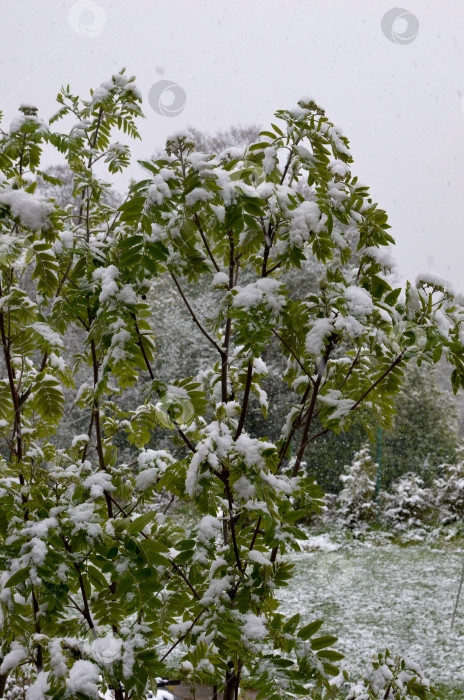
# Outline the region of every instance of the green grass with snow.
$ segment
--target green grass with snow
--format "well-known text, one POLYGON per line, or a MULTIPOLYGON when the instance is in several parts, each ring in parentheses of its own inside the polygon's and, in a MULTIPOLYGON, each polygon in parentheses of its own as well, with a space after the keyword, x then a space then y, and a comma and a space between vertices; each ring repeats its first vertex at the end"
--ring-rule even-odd
POLYGON ((444 700, 464 698, 464 590, 452 632, 450 626, 464 558, 464 543, 461 539, 454 541, 424 541, 405 546, 387 541, 378 536, 358 542, 339 536, 331 538, 327 535, 312 536, 303 546, 303 552, 294 555, 295 571, 291 584, 279 594, 284 612, 290 615, 300 610, 304 623, 321 617, 325 620, 324 629, 339 636, 338 649, 344 653, 346 666, 354 676, 365 672, 374 651, 388 647, 393 654, 400 653, 419 663, 444 700))

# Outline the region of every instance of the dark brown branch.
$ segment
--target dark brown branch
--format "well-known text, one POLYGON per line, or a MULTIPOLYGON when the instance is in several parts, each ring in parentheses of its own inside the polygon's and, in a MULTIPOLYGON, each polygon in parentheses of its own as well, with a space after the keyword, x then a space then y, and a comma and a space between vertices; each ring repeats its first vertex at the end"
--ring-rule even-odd
POLYGON ((314 380, 309 372, 305 366, 301 362, 296 354, 284 339, 273 329, 272 330, 273 334, 277 337, 282 344, 286 347, 292 356, 296 361, 300 367, 309 378, 314 385, 314 380))
MULTIPOLYGON (((379 385, 392 369, 400 363, 404 356, 405 351, 403 351, 390 365, 387 369, 364 393, 350 409, 350 411, 356 410, 359 406, 375 387, 379 385)), ((325 428, 316 434, 312 436, 306 440, 305 447, 310 443, 329 432, 330 432, 331 428, 325 428)))
POLYGON ((239 421, 234 438, 235 442, 237 440, 241 433, 243 429, 245 421, 247 411, 250 392, 252 383, 253 369, 253 361, 251 358, 248 363, 247 373, 243 399, 242 402, 242 406, 239 421))
POLYGON ((338 390, 340 390, 344 385, 350 376, 353 371, 355 366, 359 360, 361 353, 361 348, 359 348, 353 361, 351 364, 349 369, 341 384, 339 385, 338 390))
MULTIPOLYGON (((83 603, 83 608, 81 611, 88 624, 91 631, 95 630, 94 629, 94 624, 91 615, 87 597, 81 573, 79 564, 74 560, 73 565, 78 577, 83 603)), ((69 553, 72 553, 72 549, 70 545, 63 534, 61 537, 65 550, 69 553)))
POLYGON ((195 213, 193 217, 199 231, 200 235, 208 253, 208 255, 214 266, 217 272, 219 272, 220 268, 215 260, 210 248, 205 234, 202 228, 201 223, 199 219, 198 214, 195 213))
MULTIPOLYGON (((99 401, 94 397, 93 406, 94 420, 96 436, 96 446, 100 469, 107 471, 104 454, 103 446, 102 431, 100 419, 99 401)), ((95 341, 92 339, 90 342, 92 359, 94 392, 99 382, 99 364, 96 351, 95 341)), ((113 518, 113 510, 111 498, 108 493, 105 493, 109 518, 113 518)))
POLYGON ((365 391, 364 393, 358 400, 351 408, 350 410, 355 410, 364 399, 368 396, 371 391, 377 387, 380 383, 390 372, 396 366, 403 360, 406 350, 403 350, 397 357, 389 366, 381 376, 372 384, 370 388, 365 391))
MULTIPOLYGON (((229 350, 232 325, 232 319, 228 315, 226 322, 224 340, 221 371, 221 398, 223 403, 226 403, 228 399, 228 389, 227 385, 228 381, 228 366, 229 350)), ((232 289, 234 285, 235 261, 235 252, 233 232, 229 230, 228 232, 229 242, 229 289, 232 289)))
POLYGON ((262 516, 260 515, 257 522, 249 549, 249 551, 252 551, 254 547, 261 524, 262 516))
MULTIPOLYGON (((34 621, 34 628, 37 635, 41 635, 41 630, 40 625, 38 619, 39 607, 35 593, 34 587, 32 587, 32 602, 34 621)), ((38 671, 42 671, 43 667, 43 655, 42 648, 41 644, 38 644, 37 651, 37 656, 35 660, 35 663, 38 671)))
MULTIPOLYGON (((156 377, 155 376, 145 349, 143 341, 143 337, 140 331, 135 315, 134 316, 135 327, 138 339, 138 344, 141 349, 145 364, 152 380, 156 377)), ((177 431, 184 442, 193 453, 195 453, 196 449, 188 437, 180 427, 177 422, 173 420, 174 425, 177 431)))
POLYGON ((171 563, 173 567, 176 571, 181 577, 190 589, 197 600, 201 599, 200 595, 198 594, 196 590, 191 583, 177 564, 171 560, 171 563))
POLYGON ((176 277, 171 271, 170 274, 185 304, 191 315, 194 322, 197 326, 201 332, 216 349, 220 353, 221 357, 224 357, 224 351, 218 344, 209 334, 199 321, 196 315, 185 296, 176 277))
MULTIPOLYGON (((282 185, 284 181, 288 171, 291 161, 293 157, 294 153, 293 146, 290 150, 289 156, 286 164, 280 181, 280 185, 282 185)), ((301 139, 296 139, 298 140, 295 142, 295 146, 296 144, 301 139)))
POLYGON ((137 335, 138 340, 138 344, 141 350, 147 370, 149 373, 151 379, 154 380, 155 376, 152 368, 143 342, 143 338, 140 330, 138 324, 135 314, 132 314, 134 321, 135 328, 137 335))
POLYGON ((160 660, 162 663, 167 657, 177 646, 180 643, 186 638, 193 628, 201 616, 208 608, 203 608, 198 614, 188 629, 170 648, 163 656, 160 660))
POLYGON ((235 523, 233 513, 233 501, 228 476, 228 472, 222 474, 222 479, 225 486, 229 507, 229 521, 231 533, 233 548, 236 561, 239 571, 243 575, 244 571, 241 562, 238 547, 235 527, 235 523))
POLYGON ((264 276, 266 277, 269 275, 284 264, 284 260, 282 260, 272 266, 271 268, 267 269, 266 270, 264 276))
POLYGON ((297 477, 301 463, 303 458, 310 426, 313 418, 315 406, 323 376, 325 371, 330 354, 336 341, 336 338, 331 338, 325 353, 321 359, 318 366, 316 379, 314 384, 307 416, 304 427, 299 450, 295 462, 292 473, 292 477, 297 477))
POLYGON ((301 400, 302 409, 300 415, 295 419, 293 423, 289 434, 286 441, 284 442, 279 451, 279 463, 277 467, 277 473, 279 473, 286 455, 287 451, 294 436, 297 431, 301 426, 303 418, 304 412, 304 408, 310 389, 309 383, 301 400))

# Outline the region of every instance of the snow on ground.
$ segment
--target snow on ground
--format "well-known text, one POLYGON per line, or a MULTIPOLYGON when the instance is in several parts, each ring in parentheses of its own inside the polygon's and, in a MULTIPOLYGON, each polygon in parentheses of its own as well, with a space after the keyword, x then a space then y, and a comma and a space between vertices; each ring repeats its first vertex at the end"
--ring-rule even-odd
POLYGON ((324 533, 316 535, 308 535, 308 538, 305 540, 299 540, 299 544, 301 548, 305 551, 312 550, 319 550, 328 552, 333 551, 340 549, 341 545, 333 540, 328 533, 324 533))
POLYGON ((419 663, 433 683, 454 687, 464 687, 464 590, 452 632, 450 625, 464 558, 464 546, 453 543, 423 543, 403 547, 396 544, 355 543, 347 545, 331 542, 328 535, 313 536, 304 546, 306 550, 295 555, 295 574, 291 585, 279 593, 284 613, 291 615, 300 610, 304 624, 318 618, 325 619, 324 630, 339 637, 337 648, 346 656, 346 667, 354 674, 366 672, 373 652, 388 647, 392 653, 406 654, 419 663))

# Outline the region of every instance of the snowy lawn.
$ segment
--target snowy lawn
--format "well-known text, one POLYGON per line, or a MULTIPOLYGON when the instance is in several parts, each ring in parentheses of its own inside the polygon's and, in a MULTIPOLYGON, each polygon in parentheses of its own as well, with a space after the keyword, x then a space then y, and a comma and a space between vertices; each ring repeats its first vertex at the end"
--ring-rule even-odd
POLYGON ((346 657, 346 667, 355 674, 363 672, 368 666, 373 652, 388 647, 392 653, 401 653, 419 662, 430 679, 445 700, 464 697, 464 589, 452 633, 450 627, 464 556, 464 542, 425 542, 403 546, 379 541, 355 542, 335 542, 326 535, 312 536, 304 545, 304 551, 295 555, 295 574, 291 585, 280 593, 284 612, 290 616, 299 610, 305 623, 320 617, 326 620, 323 629, 339 637, 338 648, 346 657))

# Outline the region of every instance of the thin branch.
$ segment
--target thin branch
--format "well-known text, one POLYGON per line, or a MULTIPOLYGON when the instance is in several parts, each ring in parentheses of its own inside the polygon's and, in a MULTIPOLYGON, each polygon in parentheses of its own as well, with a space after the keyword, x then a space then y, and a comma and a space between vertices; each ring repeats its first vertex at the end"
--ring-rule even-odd
MULTIPOLYGON (((100 417, 99 400, 94 398, 93 411, 96 436, 96 445, 100 469, 107 472, 103 447, 102 432, 100 417)), ((92 359, 94 392, 99 380, 99 366, 94 338, 92 338, 90 342, 92 359)), ((108 492, 105 495, 107 504, 108 516, 109 518, 113 518, 113 514, 112 501, 108 492)))
POLYGON ((308 377, 314 386, 314 380, 311 374, 299 359, 295 352, 292 349, 285 340, 285 339, 280 336, 273 328, 272 332, 288 350, 294 358, 300 367, 308 377))
POLYGON ((338 390, 340 390, 344 385, 350 376, 355 366, 359 360, 361 353, 361 348, 359 348, 355 357, 348 371, 341 384, 339 385, 338 390))
MULTIPOLYGON (((228 366, 229 350, 232 325, 232 320, 230 316, 228 316, 226 321, 225 330, 223 350, 221 372, 221 394, 222 402, 226 403, 228 399, 228 366)), ((233 232, 229 230, 228 232, 229 244, 229 289, 232 289, 234 285, 235 259, 235 250, 233 232)))
POLYGON ((236 441, 240 435, 243 429, 245 421, 248 406, 248 402, 251 388, 253 372, 253 361, 250 359, 248 363, 246 381, 242 403, 242 407, 238 424, 234 438, 234 441, 236 441))
POLYGON ((406 350, 403 350, 397 357, 389 366, 381 376, 371 385, 351 408, 351 411, 355 410, 364 399, 369 395, 371 391, 377 387, 380 383, 390 372, 396 366, 402 361, 405 354, 406 350))
MULTIPOLYGON (((139 346, 141 349, 145 364, 152 380, 154 380, 155 376, 145 349, 143 341, 143 337, 140 331, 135 315, 133 315, 138 341, 139 346)), ((180 427, 178 423, 174 419, 173 421, 174 425, 177 431, 184 442, 193 453, 195 453, 196 449, 188 437, 180 427)))
POLYGON ((279 473, 286 455, 287 451, 294 436, 297 431, 301 426, 303 418, 304 413, 304 409, 309 392, 310 388, 309 383, 302 397, 301 402, 302 409, 300 415, 295 419, 293 423, 289 434, 286 441, 282 445, 279 451, 279 457, 280 461, 277 467, 277 473, 279 473))
MULTIPOLYGON (((286 164, 280 181, 280 185, 282 185, 284 181, 288 171, 291 161, 293 157, 294 153, 293 146, 290 150, 288 159, 286 164)), ((300 139, 299 139, 295 142, 295 146, 297 144, 300 139)))
POLYGON ((233 501, 228 478, 228 473, 223 474, 223 482, 225 485, 226 491, 229 507, 229 520, 233 547, 237 565, 240 572, 243 576, 244 571, 241 562, 238 547, 233 514, 233 501))
POLYGON ((313 418, 315 406, 322 380, 329 358, 331 352, 334 346, 336 338, 332 338, 330 341, 325 353, 321 359, 318 366, 316 379, 314 384, 307 416, 304 427, 299 450, 295 462, 292 473, 292 477, 297 477, 301 463, 303 458, 310 426, 313 418))
POLYGON ((249 549, 249 551, 252 551, 254 547, 257 537, 261 523, 262 516, 260 515, 257 522, 249 549))
MULTIPOLYGON (((389 373, 403 358, 405 351, 403 351, 395 360, 389 367, 370 387, 358 400, 350 409, 350 411, 356 410, 362 402, 370 393, 389 373)), ((305 447, 310 443, 327 433, 332 429, 326 428, 316 434, 312 436, 306 440, 305 447)))
POLYGON ((186 638, 193 628, 201 616, 208 608, 204 607, 198 614, 188 629, 170 648, 163 656, 160 660, 162 663, 167 657, 177 646, 180 643, 186 638))
POLYGON ((284 264, 284 262, 286 261, 282 260, 281 261, 272 266, 271 268, 267 269, 266 270, 264 275, 265 277, 269 275, 284 264))
POLYGON ((219 345, 209 334, 199 321, 196 315, 185 296, 176 277, 171 271, 170 274, 185 304, 191 315, 194 322, 197 326, 201 332, 216 349, 223 358, 224 356, 224 351, 219 345))
POLYGON ((132 314, 134 320, 134 324, 137 335, 138 340, 138 344, 141 350, 143 358, 151 379, 154 380, 155 376, 147 355, 143 341, 143 338, 140 330, 138 324, 135 314, 132 314))
POLYGON ((214 266, 217 272, 220 272, 220 268, 217 263, 212 253, 210 248, 205 234, 202 228, 201 223, 199 219, 198 214, 195 213, 193 217, 199 231, 204 244, 208 253, 208 255, 214 266))
POLYGON ((201 600, 201 597, 185 575, 181 569, 174 561, 170 560, 173 567, 185 582, 192 592, 194 596, 197 600, 201 600))

